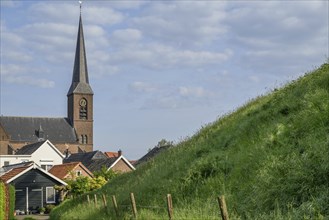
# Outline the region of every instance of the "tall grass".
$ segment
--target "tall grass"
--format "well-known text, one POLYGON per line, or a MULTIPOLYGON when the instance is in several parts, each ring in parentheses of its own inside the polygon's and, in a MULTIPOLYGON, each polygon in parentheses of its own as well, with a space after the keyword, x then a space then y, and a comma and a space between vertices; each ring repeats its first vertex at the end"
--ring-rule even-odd
MULTIPOLYGON (((329 86, 329 64, 323 64, 320 68, 265 96, 256 98, 235 111, 202 128, 193 136, 183 141, 175 147, 166 151, 133 172, 116 178, 96 193, 106 193, 110 202, 110 195, 116 195, 119 205, 129 205, 129 192, 134 192, 141 219, 162 219, 167 218, 165 207, 165 197, 167 193, 171 193, 173 198, 174 212, 175 219, 214 219, 219 217, 218 205, 215 200, 218 195, 225 194, 227 200, 228 210, 232 219, 314 219, 329 218, 329 86), (161 207, 156 209, 148 208, 142 208, 146 206, 161 207)), ((51 219, 115 219, 113 212, 98 211, 92 208, 83 200, 76 199, 62 204, 51 213, 51 219)), ((132 218, 129 206, 125 207, 121 212, 120 218, 127 219, 132 218)))

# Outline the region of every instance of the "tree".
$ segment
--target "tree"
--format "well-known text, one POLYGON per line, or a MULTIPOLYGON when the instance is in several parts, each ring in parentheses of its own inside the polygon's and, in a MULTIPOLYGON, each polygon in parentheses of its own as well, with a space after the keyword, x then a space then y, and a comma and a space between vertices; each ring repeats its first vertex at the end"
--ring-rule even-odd
POLYGON ((165 139, 161 139, 163 140, 160 140, 156 146, 156 147, 171 146, 173 145, 173 141, 168 141, 165 139))
POLYGON ((100 188, 107 183, 106 179, 104 177, 100 176, 93 178, 91 178, 83 176, 79 176, 74 179, 68 179, 64 181, 69 185, 65 186, 56 186, 55 189, 63 192, 63 195, 71 195, 75 196, 83 194, 94 190, 100 188))
POLYGON ((117 175, 118 177, 118 173, 113 171, 114 170, 109 170, 104 166, 100 169, 102 170, 96 171, 95 170, 94 175, 97 179, 97 177, 102 177, 107 181, 108 181, 116 177, 117 175))

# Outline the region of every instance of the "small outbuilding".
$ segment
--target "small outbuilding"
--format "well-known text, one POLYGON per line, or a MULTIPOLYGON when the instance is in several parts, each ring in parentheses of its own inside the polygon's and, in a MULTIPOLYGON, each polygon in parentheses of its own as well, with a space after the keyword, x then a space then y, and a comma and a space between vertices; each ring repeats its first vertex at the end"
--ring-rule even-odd
POLYGON ((16 191, 16 195, 15 210, 23 211, 26 213, 33 212, 31 213, 37 212, 39 208, 44 207, 49 204, 58 204, 60 201, 60 197, 59 192, 55 189, 55 185, 60 186, 67 185, 65 182, 48 172, 43 169, 34 162, 26 162, 28 163, 17 164, 12 166, 13 168, 1 175, 0 178, 2 180, 6 183, 14 186, 16 191))

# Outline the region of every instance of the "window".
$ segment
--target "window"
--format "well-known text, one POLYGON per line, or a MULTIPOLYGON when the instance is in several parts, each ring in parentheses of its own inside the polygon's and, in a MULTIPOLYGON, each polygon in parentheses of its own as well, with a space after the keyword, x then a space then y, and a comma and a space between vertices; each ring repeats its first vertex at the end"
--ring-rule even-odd
POLYGON ((81 135, 79 141, 80 144, 87 144, 88 140, 88 139, 87 135, 81 135))
POLYGON ((85 143, 83 144, 87 144, 88 142, 88 138, 86 134, 85 137, 85 143))
POLYGON ((40 166, 42 167, 41 168, 47 171, 54 165, 44 164, 40 166))
POLYGON ((77 170, 76 172, 76 176, 81 176, 81 174, 82 174, 80 170, 77 170))
POLYGON ((83 144, 83 137, 85 136, 81 135, 79 141, 80 144, 83 144))
POLYGON ((55 203, 55 189, 52 187, 46 187, 46 203, 55 203))
POLYGON ((4 166, 8 166, 10 163, 9 161, 4 161, 4 166))

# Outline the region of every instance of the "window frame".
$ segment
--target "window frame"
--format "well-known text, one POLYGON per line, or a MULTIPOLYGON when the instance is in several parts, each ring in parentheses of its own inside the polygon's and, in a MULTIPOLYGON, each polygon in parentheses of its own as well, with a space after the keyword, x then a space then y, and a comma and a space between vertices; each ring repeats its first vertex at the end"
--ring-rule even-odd
POLYGON ((48 204, 52 204, 56 203, 56 192, 54 188, 55 187, 46 187, 46 203, 48 204), (48 190, 51 189, 52 189, 53 195, 53 200, 49 200, 49 195, 48 190))

